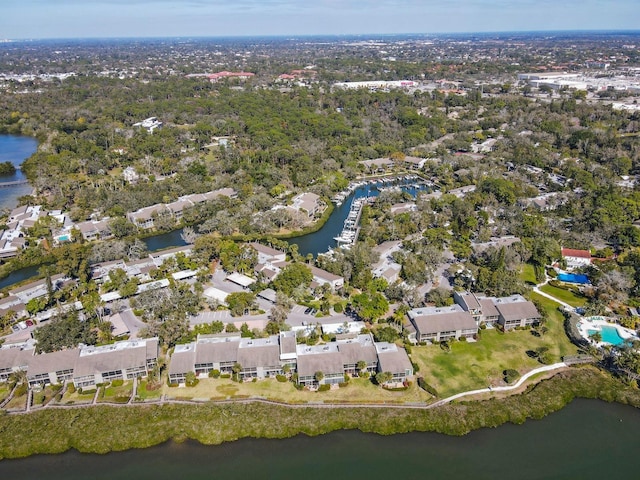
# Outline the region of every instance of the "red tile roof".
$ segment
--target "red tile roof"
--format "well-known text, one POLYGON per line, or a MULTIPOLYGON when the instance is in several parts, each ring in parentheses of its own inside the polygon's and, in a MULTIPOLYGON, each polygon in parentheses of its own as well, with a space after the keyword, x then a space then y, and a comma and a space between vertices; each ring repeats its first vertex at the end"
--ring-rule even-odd
POLYGON ((586 258, 590 259, 591 258, 591 254, 589 250, 584 250, 572 249, 562 248, 562 256, 565 257, 569 257, 586 258))

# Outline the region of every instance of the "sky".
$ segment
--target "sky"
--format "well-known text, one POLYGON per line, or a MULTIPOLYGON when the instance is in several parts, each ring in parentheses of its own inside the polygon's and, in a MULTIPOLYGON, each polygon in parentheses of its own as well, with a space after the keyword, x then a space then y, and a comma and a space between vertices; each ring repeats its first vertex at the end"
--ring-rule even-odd
POLYGON ((611 30, 640 29, 640 0, 0 0, 0 39, 86 38, 105 37, 245 36, 256 35, 305 35, 330 34, 484 32, 548 30, 611 30))

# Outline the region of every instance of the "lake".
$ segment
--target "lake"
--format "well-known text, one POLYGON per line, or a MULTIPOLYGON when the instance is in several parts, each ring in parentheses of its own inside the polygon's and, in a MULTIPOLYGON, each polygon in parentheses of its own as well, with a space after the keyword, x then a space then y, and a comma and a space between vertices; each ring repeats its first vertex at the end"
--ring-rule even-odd
MULTIPOLYGON (((11 135, 0 135, 0 162, 10 161, 17 167, 21 165, 26 159, 36 152, 38 144, 37 140, 30 137, 11 135)), ((12 209, 16 207, 18 203, 17 199, 21 196, 30 194, 33 189, 29 184, 22 184, 20 185, 0 188, 0 209, 12 209)), ((25 180, 26 178, 22 171, 18 169, 13 175, 6 175, 0 176, 0 182, 11 182, 25 180)))
POLYGON ((511 480, 633 478, 637 473, 636 454, 640 445, 640 410, 623 405, 580 399, 540 421, 529 420, 523 425, 506 425, 493 429, 478 430, 463 437, 453 437, 432 433, 417 433, 383 436, 352 431, 341 431, 317 437, 300 436, 282 440, 246 439, 217 446, 204 446, 191 441, 181 444, 169 443, 153 448, 98 455, 69 452, 58 455, 40 456, 0 462, 0 477, 8 478, 60 480, 91 479, 144 479, 163 480, 236 479, 321 480, 346 478, 350 480, 405 479, 448 480, 463 479, 484 480, 507 479, 511 480))

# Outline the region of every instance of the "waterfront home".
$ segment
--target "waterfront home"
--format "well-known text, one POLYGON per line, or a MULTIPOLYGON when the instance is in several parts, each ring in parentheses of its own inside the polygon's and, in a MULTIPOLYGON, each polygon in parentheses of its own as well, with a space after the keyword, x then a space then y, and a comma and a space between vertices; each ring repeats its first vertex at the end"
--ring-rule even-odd
POLYGON ((276 262, 282 262, 286 261, 286 253, 283 251, 261 244, 257 242, 252 242, 248 245, 251 247, 257 252, 258 256, 257 264, 264 264, 276 262))
POLYGON ((420 170, 424 167, 428 160, 428 159, 410 156, 405 156, 402 160, 403 165, 407 168, 413 170, 420 170))
POLYGON ((142 208, 134 212, 127 213, 127 217, 129 221, 141 229, 149 229, 154 228, 154 220, 161 215, 169 215, 171 212, 167 208, 165 204, 157 204, 151 206, 142 208))
POLYGON ((401 383, 412 379, 414 374, 413 370, 413 366, 405 350, 393 343, 379 342, 375 344, 378 361, 378 372, 387 372, 392 375, 391 379, 387 382, 388 384, 401 383))
MULTIPOLYGON (((42 279, 27 284, 17 288, 12 289, 9 291, 9 295, 19 298, 25 304, 35 298, 43 297, 49 294, 49 289, 46 279, 42 279)), ((55 291, 61 287, 68 279, 62 274, 58 274, 50 277, 52 291, 55 291)))
POLYGON ((8 380, 12 373, 20 371, 27 371, 29 358, 34 354, 34 345, 33 340, 25 342, 16 344, 5 344, 0 347, 0 381, 4 382, 8 380))
POLYGON ((30 388, 38 385, 57 384, 63 384, 64 382, 73 378, 73 374, 80 352, 80 348, 74 348, 56 352, 33 355, 27 359, 27 378, 30 388))
POLYGON ((437 342, 464 337, 469 339, 476 337, 478 330, 478 326, 472 315, 468 311, 464 311, 459 305, 454 305, 447 307, 426 307, 410 310, 407 315, 416 329, 416 338, 418 342, 424 342, 428 341, 437 342))
POLYGON ((75 226, 80 232, 85 240, 89 241, 106 239, 111 237, 112 235, 108 222, 108 218, 98 220, 93 220, 77 223, 75 226))
POLYGON ((369 173, 383 173, 390 169, 394 166, 394 161, 389 158, 376 158, 378 159, 363 160, 358 162, 366 168, 369 173))
POLYGON ((73 370, 73 383, 78 388, 94 387, 98 384, 118 379, 126 380, 138 377, 146 377, 156 364, 158 356, 158 338, 149 338, 123 341, 103 346, 87 346, 81 347, 73 370))
POLYGON ((326 204, 321 199, 319 195, 310 192, 306 192, 298 195, 292 199, 292 205, 288 206, 289 209, 299 212, 304 212, 309 218, 313 218, 317 214, 321 213, 326 208, 326 204))
POLYGON ((344 278, 338 275, 336 275, 319 268, 312 265, 308 265, 309 269, 310 269, 313 276, 312 287, 314 282, 318 285, 328 284, 334 291, 340 288, 344 285, 344 278))
POLYGON ((336 342, 327 344, 317 345, 312 346, 306 345, 297 345, 297 362, 298 384, 306 386, 310 386, 326 384, 336 384, 344 382, 344 364, 343 357, 336 342))

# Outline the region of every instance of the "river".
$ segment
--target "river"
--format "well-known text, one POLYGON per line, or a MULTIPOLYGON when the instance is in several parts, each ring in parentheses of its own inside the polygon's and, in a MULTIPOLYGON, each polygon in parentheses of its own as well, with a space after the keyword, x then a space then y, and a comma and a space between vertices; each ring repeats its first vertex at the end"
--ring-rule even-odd
POLYGON ((60 480, 91 479, 151 479, 155 480, 242 479, 348 479, 353 480, 426 479, 430 480, 483 479, 571 479, 634 478, 637 473, 636 454, 640 445, 640 410, 623 405, 580 399, 540 421, 531 420, 522 425, 506 425, 493 429, 478 430, 463 437, 453 437, 432 433, 416 433, 381 436, 353 431, 340 431, 317 437, 298 436, 290 439, 245 439, 216 446, 206 446, 193 442, 180 444, 170 443, 142 450, 132 450, 104 455, 81 454, 73 451, 58 455, 39 456, 0 462, 0 477, 5 478, 60 480))
MULTIPOLYGON (((378 187, 384 184, 366 184, 354 190, 341 205, 336 207, 325 224, 318 231, 286 240, 291 244, 297 244, 299 253, 304 256, 310 253, 316 256, 320 253, 326 252, 330 248, 336 247, 337 242, 333 239, 340 234, 352 204, 355 199, 367 196, 375 197, 381 193, 378 187)), ((149 237, 143 240, 150 251, 154 251, 174 247, 182 246, 186 244, 181 237, 182 229, 149 237)), ((402 180, 385 184, 400 186, 402 190, 413 196, 427 188, 423 185, 416 187, 411 180, 402 180)))
MULTIPOLYGON (((17 168, 21 163, 37 151, 38 141, 30 137, 11 135, 0 135, 0 162, 11 161, 17 168)), ((12 209, 16 207, 18 203, 17 199, 21 196, 30 194, 33 188, 28 184, 22 184, 20 185, 0 188, 0 209, 12 209)), ((25 176, 19 168, 13 175, 0 175, 0 183, 20 181, 26 180, 25 176)))

